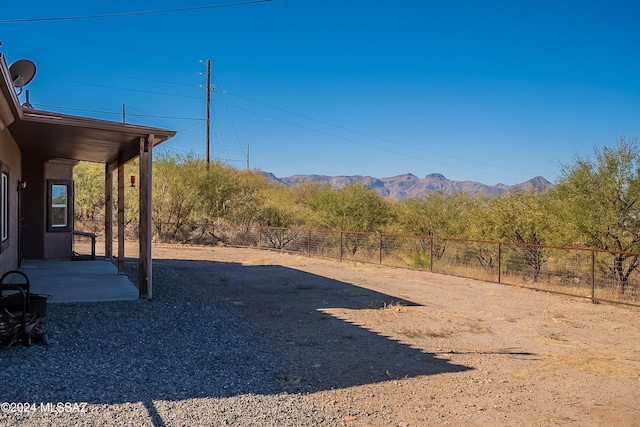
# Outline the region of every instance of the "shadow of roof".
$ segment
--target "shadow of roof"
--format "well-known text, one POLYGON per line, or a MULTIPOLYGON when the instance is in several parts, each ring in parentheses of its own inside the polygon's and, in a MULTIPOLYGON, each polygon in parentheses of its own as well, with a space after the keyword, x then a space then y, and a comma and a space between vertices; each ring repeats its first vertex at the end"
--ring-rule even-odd
MULTIPOLYGON (((207 261, 155 260, 154 265, 154 301, 55 304, 49 308, 46 323, 51 344, 47 347, 17 347, 2 351, 7 369, 0 370, 0 395, 7 401, 114 403, 230 396, 245 394, 273 394, 291 391, 313 392, 380 382, 394 379, 461 372, 469 369, 330 315, 323 311, 329 308, 367 309, 396 304, 411 306, 417 304, 351 284, 281 266, 255 266, 207 261), (16 372, 24 373, 17 381, 16 372)), ((127 267, 135 278, 136 262, 127 262, 127 267)))

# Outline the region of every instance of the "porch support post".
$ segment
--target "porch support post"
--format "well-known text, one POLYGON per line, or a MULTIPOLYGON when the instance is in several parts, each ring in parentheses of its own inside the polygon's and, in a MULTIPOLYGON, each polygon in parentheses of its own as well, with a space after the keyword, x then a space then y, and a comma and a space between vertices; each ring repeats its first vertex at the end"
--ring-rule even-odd
POLYGON ((152 299, 152 255, 151 251, 152 229, 152 149, 155 135, 151 134, 144 138, 140 138, 140 166, 139 211, 140 215, 139 238, 139 294, 140 298, 152 299))
POLYGON ((105 260, 111 260, 113 253, 112 249, 113 235, 113 209, 112 198, 113 174, 108 162, 105 165, 105 234, 105 260))
POLYGON ((118 260, 117 264, 118 270, 118 274, 125 274, 125 235, 124 212, 125 207, 124 184, 124 175, 125 173, 123 164, 118 164, 118 198, 117 215, 118 237, 118 260))

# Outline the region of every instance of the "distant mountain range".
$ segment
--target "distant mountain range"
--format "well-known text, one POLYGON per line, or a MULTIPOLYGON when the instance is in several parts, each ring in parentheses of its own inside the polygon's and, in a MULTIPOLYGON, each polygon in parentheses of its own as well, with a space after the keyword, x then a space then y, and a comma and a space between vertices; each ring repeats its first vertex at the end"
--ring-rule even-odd
POLYGON ((434 192, 454 193, 463 192, 473 195, 483 195, 495 196, 510 191, 545 191, 555 186, 542 176, 538 176, 524 182, 510 186, 502 184, 488 185, 472 181, 453 181, 437 173, 430 174, 420 178, 410 173, 387 178, 376 178, 368 176, 336 176, 314 175, 296 175, 282 178, 278 178, 271 173, 263 172, 269 181, 278 183, 288 186, 293 186, 305 182, 314 182, 325 183, 335 188, 340 188, 353 183, 363 183, 367 188, 376 190, 380 195, 398 200, 402 200, 410 198, 419 198, 429 193, 434 192))

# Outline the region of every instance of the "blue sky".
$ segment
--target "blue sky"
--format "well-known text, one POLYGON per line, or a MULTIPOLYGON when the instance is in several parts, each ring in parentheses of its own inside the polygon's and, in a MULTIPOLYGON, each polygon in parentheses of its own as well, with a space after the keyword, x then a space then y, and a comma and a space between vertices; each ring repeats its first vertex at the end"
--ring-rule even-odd
POLYGON ((250 166, 281 177, 302 174, 393 176, 408 172, 421 177, 438 172, 453 180, 513 184, 540 175, 556 182, 562 164, 571 164, 577 155, 592 155, 594 148, 615 143, 619 136, 640 137, 640 54, 637 24, 640 8, 634 1, 486 1, 284 0, 215 8, 109 17, 28 22, 5 22, 11 20, 148 12, 239 3, 232 0, 136 1, 85 2, 57 1, 10 2, 2 7, 0 30, 1 49, 9 63, 25 57, 36 62, 38 72, 29 86, 31 104, 40 109, 120 121, 124 103, 128 122, 177 130, 178 136, 164 144, 163 150, 205 156, 205 62, 212 60, 213 83, 212 156, 239 168, 246 167, 248 146, 250 166))

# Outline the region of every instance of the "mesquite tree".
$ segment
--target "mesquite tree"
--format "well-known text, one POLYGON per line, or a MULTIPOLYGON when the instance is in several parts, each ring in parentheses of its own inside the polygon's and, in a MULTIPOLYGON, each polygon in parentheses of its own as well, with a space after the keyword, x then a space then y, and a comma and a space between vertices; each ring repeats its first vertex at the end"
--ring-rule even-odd
POLYGON ((547 251, 539 245, 548 245, 551 234, 551 225, 552 218, 546 208, 548 195, 531 191, 529 192, 516 192, 506 193, 495 198, 491 203, 495 237, 499 240, 518 243, 517 250, 520 254, 525 264, 533 269, 533 281, 538 282, 540 273, 543 265, 548 259, 547 251))
POLYGON ((574 164, 563 166, 561 179, 556 189, 557 196, 565 205, 566 224, 575 234, 574 239, 587 246, 617 252, 612 255, 613 260, 604 267, 612 275, 619 287, 620 292, 624 293, 628 285, 630 275, 640 264, 639 257, 628 252, 640 252, 640 207, 637 202, 640 195, 640 155, 637 138, 628 139, 622 136, 614 146, 594 150, 594 157, 577 157, 574 164))

